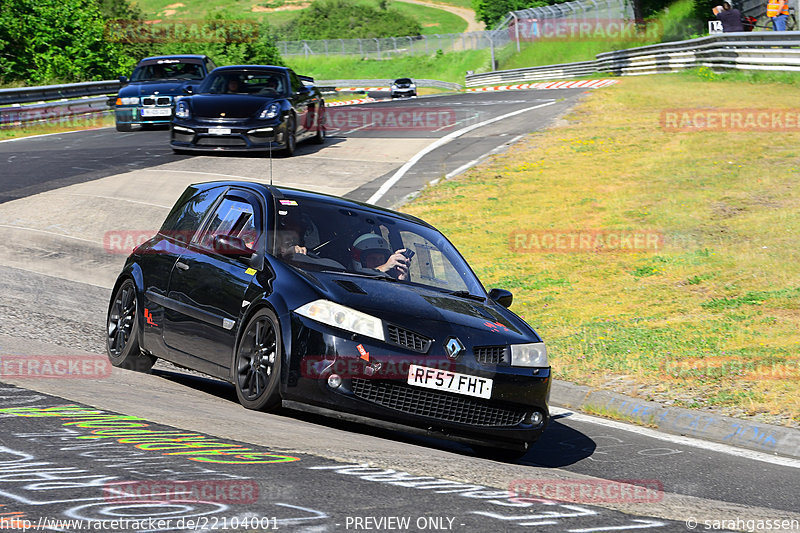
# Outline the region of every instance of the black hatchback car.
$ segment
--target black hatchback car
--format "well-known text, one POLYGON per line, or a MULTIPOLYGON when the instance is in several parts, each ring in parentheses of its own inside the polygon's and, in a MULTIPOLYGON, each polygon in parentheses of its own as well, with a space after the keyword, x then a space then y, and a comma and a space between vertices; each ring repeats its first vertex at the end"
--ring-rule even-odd
POLYGON ((117 131, 131 131, 134 126, 167 125, 171 122, 176 97, 184 95, 185 87, 192 84, 199 84, 216 66, 211 59, 203 55, 172 55, 150 57, 143 59, 138 63, 129 80, 125 77, 119 78, 123 85, 118 94, 115 103, 115 119, 117 131))
POLYGON ((550 371, 544 342, 527 323, 508 309, 513 295, 497 288, 487 293, 461 255, 439 231, 417 218, 369 205, 320 194, 247 182, 215 182, 190 186, 175 204, 158 233, 131 253, 114 287, 107 318, 107 351, 113 365, 148 372, 158 357, 230 381, 244 407, 261 410, 300 404, 383 421, 388 425, 467 442, 481 451, 517 455, 538 438, 547 424, 550 371))
POLYGON ((286 67, 270 66, 228 66, 215 69, 199 87, 192 87, 190 96, 179 99, 172 124, 171 145, 175 152, 192 150, 235 151, 269 151, 274 147, 282 150, 288 155, 293 154, 298 141, 308 138, 319 144, 324 143, 324 100, 313 84, 313 78, 299 76, 286 67))

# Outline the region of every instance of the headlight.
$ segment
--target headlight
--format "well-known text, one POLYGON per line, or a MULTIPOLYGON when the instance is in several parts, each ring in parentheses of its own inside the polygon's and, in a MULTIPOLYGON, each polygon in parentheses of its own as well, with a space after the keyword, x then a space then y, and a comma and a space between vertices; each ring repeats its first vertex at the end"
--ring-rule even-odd
POLYGON ((409 88, 416 88, 416 85, 413 83, 409 85, 409 88))
POLYGON ((324 324, 381 340, 385 340, 383 325, 381 320, 375 317, 327 300, 320 299, 301 306, 295 310, 297 314, 324 324))
POLYGON ((121 98, 117 98, 116 103, 116 105, 138 105, 140 100, 139 97, 123 97, 121 98))
POLYGON ((263 109, 260 114, 258 118, 263 120, 276 118, 280 112, 280 106, 277 102, 273 102, 263 109))
POLYGON ((524 367, 539 368, 548 367, 547 351, 544 342, 535 343, 511 345, 511 366, 520 367, 524 367))
POLYGON ((188 103, 181 101, 176 105, 175 112, 175 116, 179 118, 183 118, 185 119, 189 118, 191 114, 189 108, 188 103))

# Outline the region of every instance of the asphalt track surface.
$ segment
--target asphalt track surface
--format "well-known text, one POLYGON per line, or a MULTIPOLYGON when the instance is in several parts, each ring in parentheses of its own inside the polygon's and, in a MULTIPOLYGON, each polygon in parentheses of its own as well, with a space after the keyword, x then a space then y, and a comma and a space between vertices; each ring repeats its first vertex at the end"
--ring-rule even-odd
MULTIPOLYGON (((578 414, 558 411, 542 438, 519 463, 503 463, 478 457, 465 445, 287 409, 273 415, 242 410, 229 385, 159 363, 151 376, 115 370, 108 375, 69 380, 2 378, 8 384, 0 390, 0 488, 1 520, 79 520, 69 525, 48 522, 41 530, 74 531, 103 520, 147 518, 170 519, 170 524, 105 524, 110 531, 238 530, 243 531, 583 531, 688 531, 687 519, 706 531, 747 530, 747 520, 797 520, 800 462, 726 448, 708 449, 664 435, 657 439, 578 414), (125 443, 110 437, 89 439, 98 423, 138 424, 132 431, 153 431, 172 439, 177 431, 214 449, 249 449, 245 463, 201 462, 196 454, 170 455, 169 445, 145 432, 125 443), (571 502, 512 500, 510 487, 545 487, 567 491, 590 487, 598 492, 571 502), (103 413, 81 416, 41 416, 45 409, 68 404, 89 406, 103 413), (186 492, 207 490, 203 502, 192 501, 155 482, 184 481, 186 492), (621 479, 657 488, 658 492, 616 494, 621 479), (111 491, 115 484, 135 488, 139 499, 119 501, 111 491), (117 413, 142 419, 114 420, 117 413)), ((521 114, 465 132, 420 158, 377 203, 392 206, 429 181, 455 171, 517 137, 553 123, 574 103, 580 91, 518 91, 378 103, 344 116, 325 147, 301 145, 295 158, 273 160, 275 176, 306 175, 308 180, 356 199, 368 199, 406 162, 436 139, 518 110, 521 114), (401 130, 386 120, 420 108, 451 121, 450 127, 401 130), (387 150, 385 162, 351 155, 387 150), (347 169, 360 168, 360 179, 344 182, 347 169)), ((269 162, 260 156, 174 156, 166 144, 167 132, 156 130, 121 134, 108 129, 0 143, 0 227, 26 223, 20 214, 41 196, 61 203, 43 215, 52 234, 62 230, 70 206, 59 195, 62 188, 125 179, 138 171, 203 172, 267 179, 269 162)), ((0 260, 0 354, 84 356, 103 353, 103 327, 110 290, 106 283, 69 269, 70 255, 82 253, 76 245, 56 253, 22 249, 2 238, 0 260), (27 253, 36 258, 30 265, 17 259, 27 253)), ((771 531, 800 530, 798 522, 771 531)), ((113 270, 113 260, 100 267, 113 270)))

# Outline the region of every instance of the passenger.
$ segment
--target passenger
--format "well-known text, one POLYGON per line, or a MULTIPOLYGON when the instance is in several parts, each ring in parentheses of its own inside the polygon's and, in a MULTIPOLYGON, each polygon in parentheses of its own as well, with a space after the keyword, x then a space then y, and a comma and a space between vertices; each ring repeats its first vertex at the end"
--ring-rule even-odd
POLYGON ((393 253, 389 245, 383 237, 374 233, 367 233, 358 237, 353 243, 350 250, 353 261, 354 268, 359 271, 366 269, 372 269, 386 273, 399 280, 408 280, 410 259, 402 252, 407 252, 405 248, 397 250, 393 253))

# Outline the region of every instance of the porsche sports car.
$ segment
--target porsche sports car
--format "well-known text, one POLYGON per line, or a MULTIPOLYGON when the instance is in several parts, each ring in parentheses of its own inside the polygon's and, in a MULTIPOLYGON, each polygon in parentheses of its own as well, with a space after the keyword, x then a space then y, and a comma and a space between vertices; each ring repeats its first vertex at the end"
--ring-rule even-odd
POLYGON ((399 78, 394 81, 391 86, 390 89, 391 98, 406 97, 417 97, 416 85, 410 78, 399 78))
POLYGON ((156 235, 133 250, 115 284, 107 316, 107 350, 111 363, 120 367, 148 372, 158 357, 233 383, 240 402, 247 408, 268 410, 282 406, 311 408, 325 414, 382 421, 385 426, 463 441, 483 452, 518 455, 540 436, 549 419, 550 369, 544 342, 527 323, 508 309, 513 295, 502 288, 486 291, 456 248, 435 228, 417 218, 369 205, 326 195, 255 183, 230 181, 189 185, 156 235))
POLYGON ((140 61, 135 68, 130 79, 121 76, 120 80, 124 85, 117 94, 115 109, 116 131, 131 131, 135 125, 168 125, 172 119, 175 97, 184 94, 184 89, 187 85, 200 83, 216 66, 211 59, 203 55, 151 56, 140 61))
POLYGON ((324 102, 319 91, 313 85, 313 78, 297 76, 290 68, 271 66, 230 66, 217 68, 197 89, 191 88, 191 95, 178 100, 171 130, 171 147, 178 153, 189 150, 268 151, 274 148, 282 149, 286 155, 292 155, 298 141, 308 138, 319 144, 324 143, 324 102))

